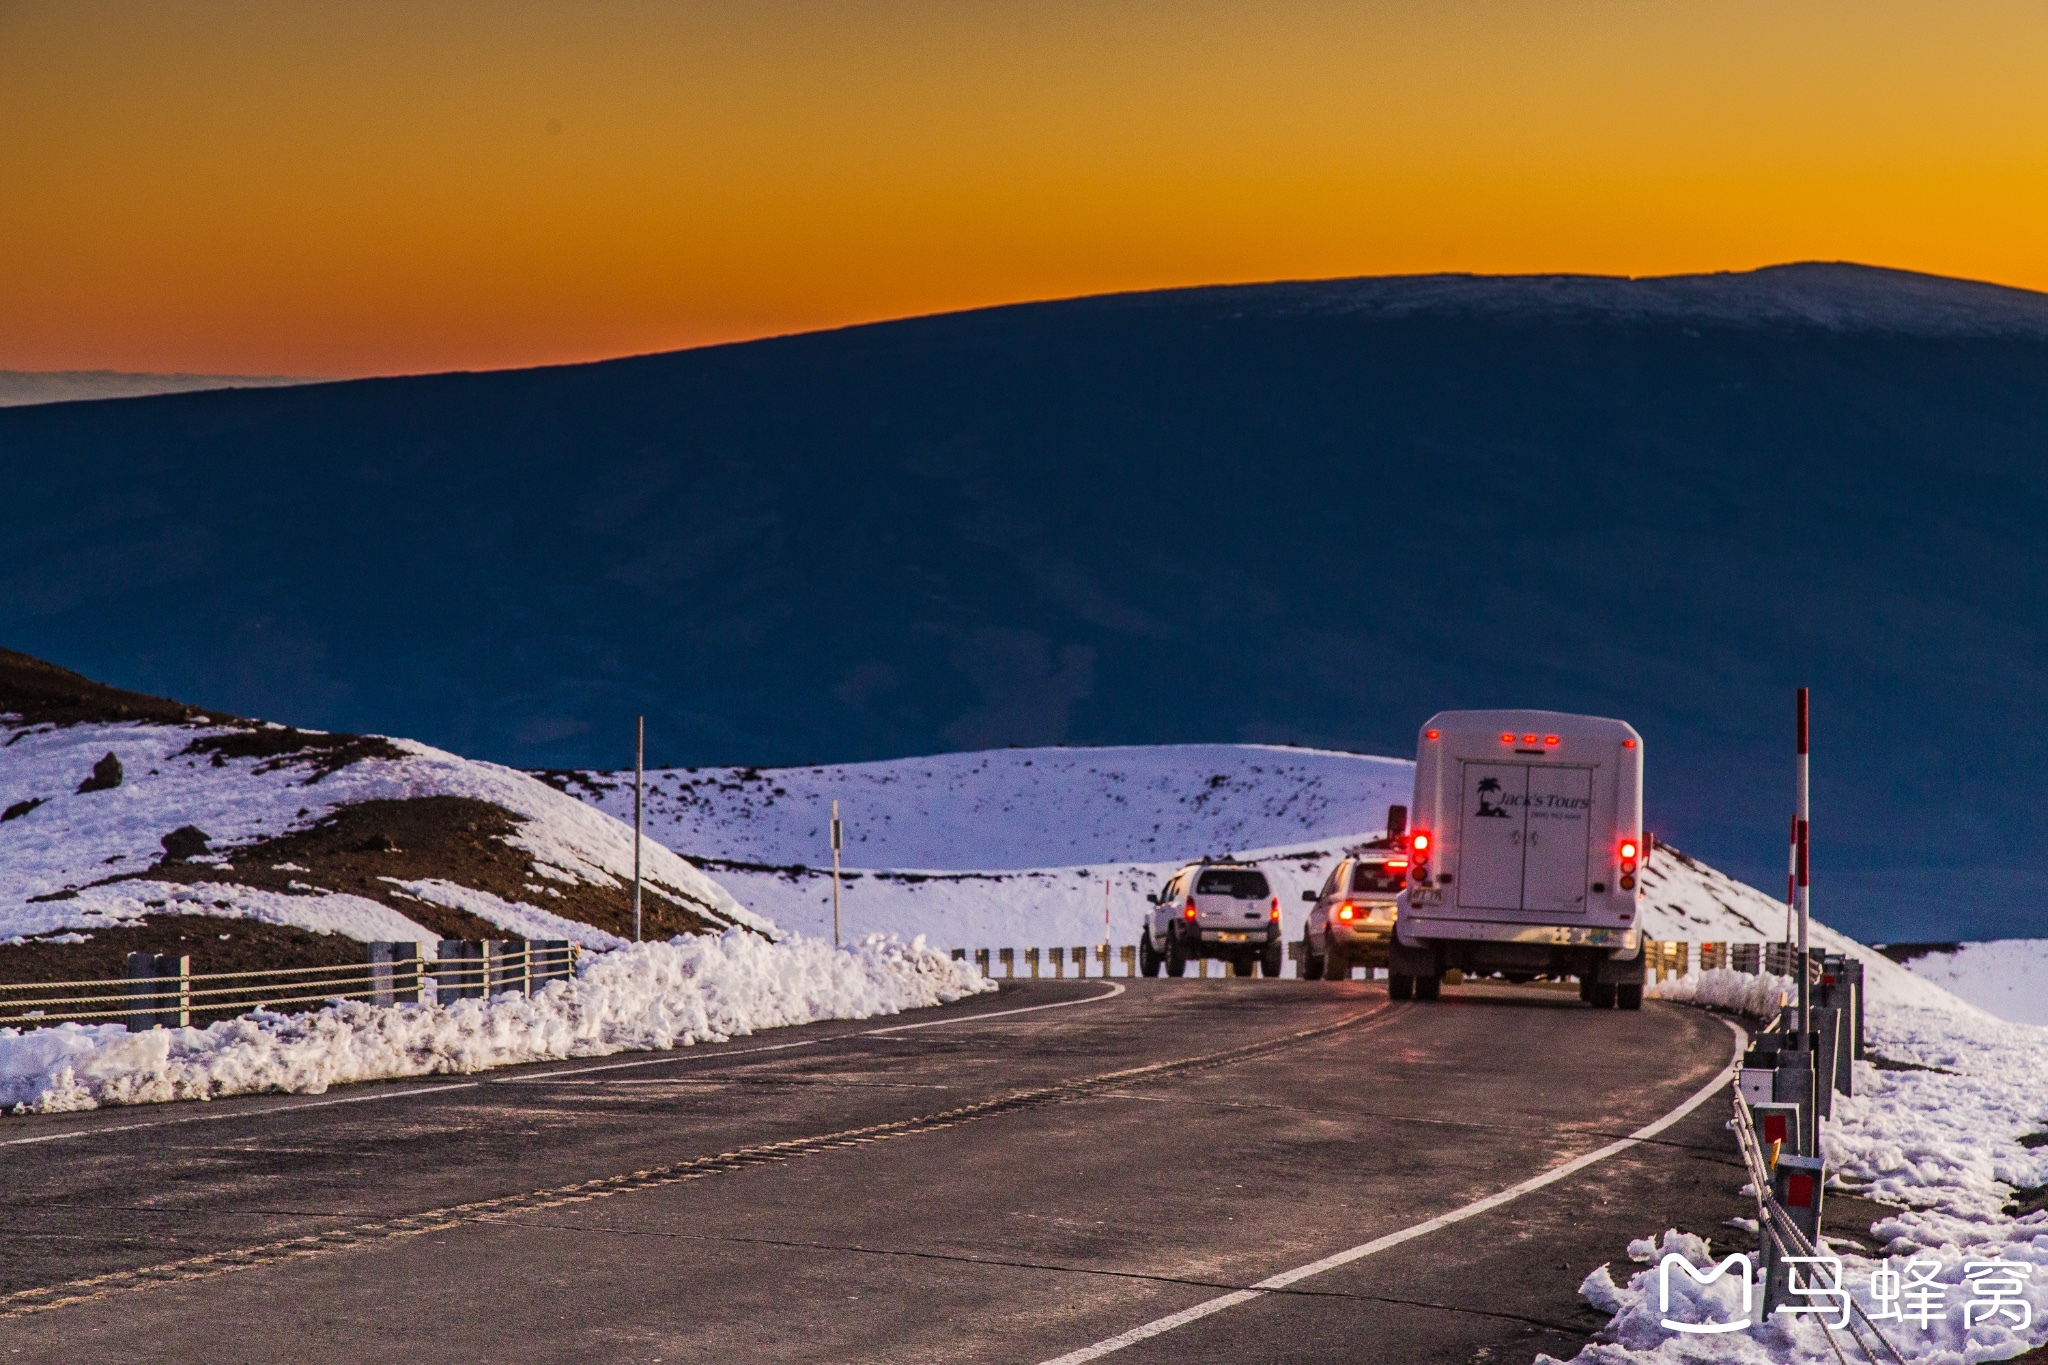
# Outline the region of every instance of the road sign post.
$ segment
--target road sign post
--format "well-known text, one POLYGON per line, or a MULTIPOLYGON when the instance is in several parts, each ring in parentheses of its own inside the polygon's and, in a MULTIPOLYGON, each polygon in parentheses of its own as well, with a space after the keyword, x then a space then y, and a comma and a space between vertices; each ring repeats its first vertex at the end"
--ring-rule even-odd
POLYGON ((840 911, 842 827, 839 814, 839 804, 836 799, 832 802, 831 813, 830 838, 833 864, 832 892, 834 938, 835 947, 840 945, 841 937, 840 911))
POLYGON ((644 715, 636 718, 636 750, 634 806, 633 886, 632 901, 635 943, 642 941, 642 848, 643 826, 644 760, 644 715))

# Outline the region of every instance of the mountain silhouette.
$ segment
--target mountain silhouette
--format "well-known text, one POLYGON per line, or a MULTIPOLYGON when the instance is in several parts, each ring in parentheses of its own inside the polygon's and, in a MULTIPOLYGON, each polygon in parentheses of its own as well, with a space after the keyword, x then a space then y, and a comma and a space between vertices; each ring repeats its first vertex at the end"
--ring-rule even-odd
POLYGON ((1645 734, 1651 828, 1768 889, 1780 884, 1791 791, 1793 686, 1814 687, 1814 905, 1863 938, 1962 939, 2038 933, 2048 857, 2035 833, 2048 592, 2048 296, 1844 264, 1669 279, 1424 277, 1191 289, 1006 307, 588 365, 165 396, 0 410, 0 642, 111 682, 303 725, 399 734, 528 768, 629 763, 633 715, 647 713, 651 761, 796 764, 1014 744, 1265 740, 1405 755, 1435 709, 1528 706, 1621 716, 1645 734))

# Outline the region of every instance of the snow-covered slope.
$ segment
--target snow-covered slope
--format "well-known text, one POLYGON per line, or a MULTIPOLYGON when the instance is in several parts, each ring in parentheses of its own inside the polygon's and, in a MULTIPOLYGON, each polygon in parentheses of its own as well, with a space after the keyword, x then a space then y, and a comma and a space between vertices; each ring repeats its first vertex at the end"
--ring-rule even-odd
POLYGON ((2018 1023, 2048 1026, 2048 939, 2015 939, 1931 946, 1903 958, 1903 967, 1916 977, 1934 983, 1946 991, 2002 1019, 2018 1023))
MULTIPOLYGON (((571 938, 592 947, 615 946, 630 929, 631 828, 525 774, 404 740, 327 734, 204 715, 175 703, 114 691, 15 654, 0 663, 0 940, 80 941, 75 935, 161 916, 191 914, 244 918, 359 938, 434 940, 488 934, 571 938)), ((650 935, 738 925, 772 934, 775 927, 656 841, 642 850, 650 935)))
MULTIPOLYGON (((831 863, 827 831, 832 800, 839 800, 849 865, 932 870, 1001 870, 1186 859, 1224 851, 1357 837, 1359 830, 1380 828, 1389 803, 1406 801, 1412 782, 1411 762, 1297 747, 1207 744, 1164 746, 1012 748, 867 763, 785 768, 664 769, 647 773, 647 829, 685 855, 779 865, 831 863)), ((548 779, 623 820, 632 816, 631 773, 548 773, 548 779)))

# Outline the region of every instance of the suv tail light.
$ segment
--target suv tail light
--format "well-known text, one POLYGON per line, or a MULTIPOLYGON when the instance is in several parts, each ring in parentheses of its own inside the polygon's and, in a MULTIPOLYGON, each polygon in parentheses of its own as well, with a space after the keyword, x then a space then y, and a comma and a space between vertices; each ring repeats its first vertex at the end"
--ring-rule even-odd
POLYGON ((1269 919, 1273 922, 1277 923, 1280 919, 1280 906, 1278 897, 1277 896, 1272 899, 1269 915, 1269 919))
POLYGON ((1191 896, 1187 901, 1183 911, 1183 918, 1191 922, 1196 920, 1198 914, 1195 900, 1191 896))
POLYGON ((1340 921, 1349 922, 1356 918, 1356 907, 1349 903, 1345 903, 1338 909, 1337 917, 1340 921))

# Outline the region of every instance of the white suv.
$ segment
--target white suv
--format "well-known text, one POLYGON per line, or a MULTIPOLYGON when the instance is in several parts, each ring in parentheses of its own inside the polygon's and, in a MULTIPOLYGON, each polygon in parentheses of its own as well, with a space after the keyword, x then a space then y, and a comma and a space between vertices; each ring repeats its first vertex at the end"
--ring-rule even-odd
POLYGON ((1302 892, 1303 899, 1314 903, 1304 924, 1300 975, 1305 979, 1347 980, 1352 966, 1385 967, 1396 920, 1397 898, 1406 883, 1408 856, 1395 839, 1386 839, 1368 845, 1343 859, 1332 871, 1319 892, 1302 892))
POLYGON ((1279 977, 1284 956, 1278 899, 1263 871, 1257 865, 1207 860, 1182 867, 1168 879, 1160 892, 1147 897, 1151 904, 1139 946, 1140 967, 1146 977, 1156 977, 1163 963, 1169 976, 1181 977, 1190 958, 1214 958, 1229 961, 1236 976, 1252 976, 1255 964, 1269 977, 1279 977))

